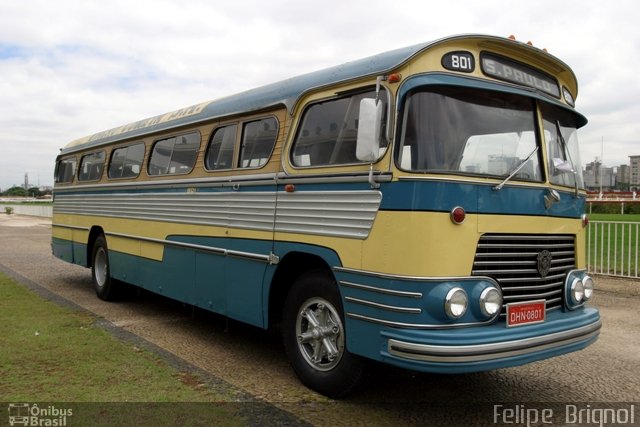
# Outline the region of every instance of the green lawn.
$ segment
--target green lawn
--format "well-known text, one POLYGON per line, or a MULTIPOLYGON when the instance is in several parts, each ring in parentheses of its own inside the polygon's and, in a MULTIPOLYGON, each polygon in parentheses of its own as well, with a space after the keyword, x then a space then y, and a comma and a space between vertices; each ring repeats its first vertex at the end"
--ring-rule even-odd
MULTIPOLYGON (((0 321, 3 329, 0 335, 0 402, 99 402, 76 406, 71 425, 129 425, 141 422, 145 425, 246 425, 246 421, 234 413, 234 407, 220 402, 235 402, 235 396, 217 395, 194 373, 176 370, 160 357, 133 344, 117 339, 106 330, 96 325, 97 318, 89 314, 61 307, 38 296, 0 273, 0 321), (104 402, 218 402, 206 404, 167 405, 148 403, 135 405, 135 408, 104 402)), ((64 404, 55 403, 57 408, 65 408, 64 404)))

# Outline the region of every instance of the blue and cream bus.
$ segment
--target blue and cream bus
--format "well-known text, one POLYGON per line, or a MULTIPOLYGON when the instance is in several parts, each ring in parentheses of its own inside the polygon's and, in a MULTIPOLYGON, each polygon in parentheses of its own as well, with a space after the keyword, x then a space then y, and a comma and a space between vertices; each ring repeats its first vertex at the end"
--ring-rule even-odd
POLYGON ((368 358, 419 372, 463 373, 515 366, 583 349, 597 339, 601 325, 598 311, 588 305, 595 284, 585 270, 585 196, 576 131, 588 122, 573 106, 579 90, 575 75, 565 63, 541 49, 511 39, 466 34, 399 49, 108 130, 69 143, 56 159, 52 247, 56 257, 90 268, 98 298, 113 299, 123 282, 262 328, 280 327, 289 361, 304 385, 330 396, 343 396, 357 385, 368 358))

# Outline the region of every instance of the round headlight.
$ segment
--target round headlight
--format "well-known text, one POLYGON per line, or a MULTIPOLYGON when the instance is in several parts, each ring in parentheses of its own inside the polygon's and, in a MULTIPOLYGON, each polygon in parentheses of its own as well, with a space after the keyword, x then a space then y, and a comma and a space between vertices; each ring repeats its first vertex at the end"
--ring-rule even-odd
POLYGON ((582 280, 575 278, 571 284, 570 293, 571 298, 574 305, 581 304, 584 300, 585 295, 584 286, 582 280))
POLYGON ((461 317, 465 314, 468 307, 468 297, 466 293, 462 288, 457 287, 450 290, 447 294, 445 298, 445 311, 448 316, 453 319, 457 319, 461 317))
POLYGON ((594 283, 591 277, 589 276, 585 276, 582 281, 583 285, 584 299, 584 301, 588 301, 593 297, 594 287, 594 283))
POLYGON ((497 288, 493 287, 488 287, 481 292, 480 299, 480 307, 483 314, 488 317, 492 317, 499 313, 502 307, 503 298, 501 292, 497 288))

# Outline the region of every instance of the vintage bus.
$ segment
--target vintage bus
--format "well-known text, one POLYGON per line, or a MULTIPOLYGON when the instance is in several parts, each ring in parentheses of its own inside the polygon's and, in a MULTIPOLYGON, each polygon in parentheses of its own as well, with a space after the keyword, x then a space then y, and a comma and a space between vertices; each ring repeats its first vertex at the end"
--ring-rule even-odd
POLYGON ((296 374, 306 386, 330 396, 343 396, 357 385, 368 359, 418 371, 442 373, 464 373, 519 365, 582 349, 597 340, 601 324, 598 310, 588 305, 595 284, 585 269, 585 196, 576 131, 588 121, 573 108, 578 91, 576 76, 564 62, 542 50, 514 39, 466 34, 402 48, 119 127, 76 140, 62 149, 56 160, 52 250, 61 259, 90 268, 98 298, 113 299, 123 282, 262 328, 281 327, 285 350, 296 374))

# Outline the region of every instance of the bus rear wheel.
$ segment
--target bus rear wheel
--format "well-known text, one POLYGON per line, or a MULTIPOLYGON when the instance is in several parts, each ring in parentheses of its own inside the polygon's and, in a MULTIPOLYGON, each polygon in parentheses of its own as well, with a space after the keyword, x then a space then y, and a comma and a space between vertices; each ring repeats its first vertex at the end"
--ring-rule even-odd
POLYGON ((110 275, 110 266, 108 249, 106 239, 103 234, 96 238, 93 247, 91 268, 93 285, 97 296, 101 299, 107 301, 114 300, 116 296, 116 287, 115 280, 112 279, 110 275))
POLYGON ((303 383, 308 387, 330 397, 341 397, 347 395, 358 385, 364 370, 364 361, 359 357, 347 352, 344 319, 340 296, 333 277, 323 270, 303 275, 294 284, 285 301, 282 327, 285 350, 294 370, 303 383))

